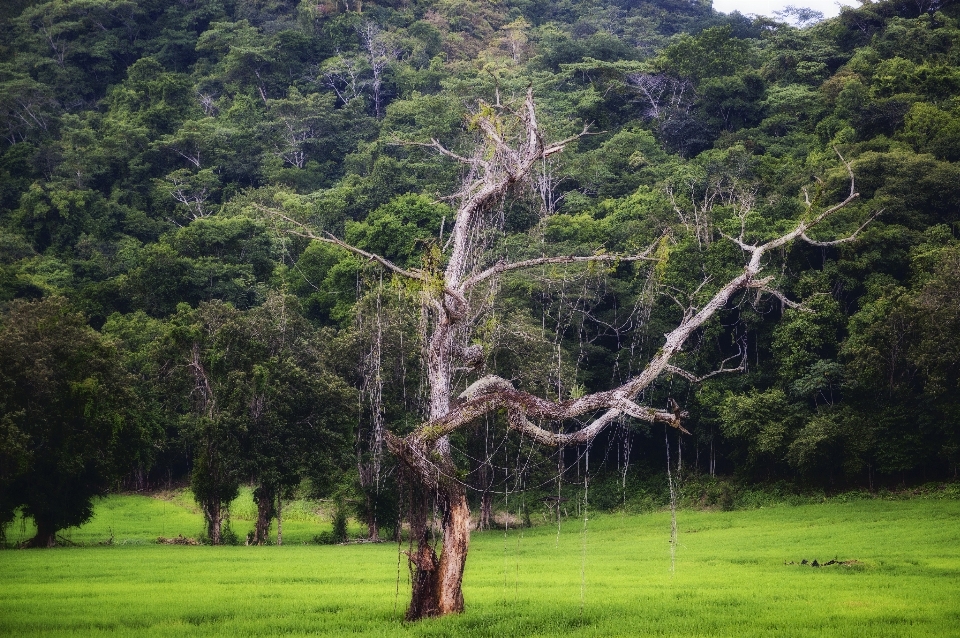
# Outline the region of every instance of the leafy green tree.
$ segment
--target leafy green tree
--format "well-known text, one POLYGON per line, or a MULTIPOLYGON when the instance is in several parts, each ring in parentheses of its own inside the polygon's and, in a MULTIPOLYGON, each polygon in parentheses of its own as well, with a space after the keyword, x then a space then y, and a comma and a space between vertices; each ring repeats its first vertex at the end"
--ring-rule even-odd
POLYGON ((205 519, 207 540, 217 546, 229 538, 229 505, 237 497, 242 476, 241 440, 245 423, 230 411, 229 399, 238 392, 232 359, 243 355, 245 344, 237 327, 239 312, 229 305, 216 302, 199 305, 195 310, 182 303, 170 321, 158 354, 168 387, 169 407, 175 418, 179 418, 182 435, 190 447, 192 455, 191 489, 205 519))
POLYGON ((122 288, 135 309, 141 309, 158 318, 175 312, 179 303, 197 304, 202 301, 223 300, 242 308, 250 307, 263 299, 266 283, 272 275, 275 265, 272 241, 262 224, 245 217, 215 217, 200 218, 133 255, 122 288))
POLYGON ((11 145, 31 139, 39 139, 51 133, 56 120, 59 107, 49 87, 37 81, 11 63, 0 63, 0 113, 4 128, 3 137, 11 145))
MULTIPOLYGON (((145 428, 165 427, 152 451, 134 454, 135 480, 167 469, 182 476, 202 429, 195 405, 178 404, 161 418, 157 401, 193 392, 161 384, 156 343, 167 343, 179 305, 226 308, 220 314, 250 355, 229 364, 238 376, 214 423, 236 447, 197 462, 241 481, 256 481, 252 457, 263 458, 264 502, 274 503, 296 476, 310 476, 301 458, 282 467, 269 459, 297 457, 312 378, 344 377, 363 389, 356 447, 330 443, 358 461, 357 477, 317 456, 316 484, 353 485, 368 522, 375 464, 372 378, 379 378, 384 426, 403 430, 419 408, 401 392, 421 371, 396 349, 417 339, 420 311, 410 314, 404 294, 379 296, 381 278, 367 259, 331 245, 275 236, 273 225, 250 220, 250 211, 268 205, 431 279, 443 268, 455 219, 445 204, 470 195, 457 190, 503 154, 476 152, 483 115, 466 113, 478 98, 503 107, 532 87, 543 109, 536 119, 545 139, 565 138, 590 121, 592 133, 543 158, 531 175, 537 188, 521 194, 512 186, 491 210, 503 224, 483 260, 634 253, 656 243, 657 266, 649 277, 623 262, 556 279, 553 265, 534 274, 507 273, 497 291, 495 319, 477 329, 491 345, 490 370, 550 398, 599 390, 655 356, 660 335, 677 327, 687 295, 730 277, 740 249, 717 234, 773 238, 803 215, 805 186, 813 206, 845 197, 847 176, 829 177, 834 145, 852 164, 860 197, 847 208, 861 220, 882 209, 853 245, 814 245, 786 252, 774 283, 790 299, 802 299, 818 313, 798 313, 743 293, 714 324, 697 331, 677 362, 700 375, 749 350, 748 373, 711 378, 700 392, 682 376, 649 388, 647 398, 660 406, 670 395, 690 410, 684 462, 711 445, 710 468, 758 480, 775 477, 832 486, 943 478, 956 469, 958 421, 954 390, 952 255, 960 196, 960 57, 960 3, 919 0, 876 0, 827 20, 791 9, 775 19, 718 14, 705 2, 686 0, 398 2, 266 0, 9 0, 0 10, 0 301, 63 295, 119 345, 145 428), (273 297, 283 287, 299 299, 283 307, 303 353, 276 346, 273 297), (239 406, 256 395, 270 407, 259 420, 239 406), (373 331, 372 315, 398 322, 406 332, 373 331), (322 335, 293 329, 301 312, 322 335), (336 344, 337 357, 322 354, 313 338, 336 344), (758 428, 756 441, 737 428, 747 422, 758 428), (375 340, 381 344, 381 367, 371 365, 375 340)), ((5 413, 3 470, 8 478, 27 467, 29 443, 5 413)), ((659 444, 632 447, 631 468, 660 472, 659 444)), ((817 236, 841 236, 853 230, 841 219, 817 236)), ((479 459, 483 450, 462 437, 453 443, 479 459)), ((507 109, 498 136, 524 117, 507 109)))
POLYGON ((224 154, 229 153, 234 132, 221 121, 211 116, 187 120, 175 131, 158 139, 156 145, 181 158, 189 168, 198 169, 215 167, 223 158, 224 154))
POLYGON ((286 97, 269 101, 269 118, 264 127, 264 138, 268 158, 264 160, 264 178, 271 183, 287 184, 300 192, 311 192, 322 186, 329 186, 342 172, 342 162, 346 149, 353 150, 356 140, 358 108, 334 109, 334 95, 314 93, 301 94, 295 87, 291 87, 286 97))
POLYGON ((241 91, 244 86, 254 87, 260 99, 266 104, 272 89, 272 74, 276 61, 276 52, 270 41, 246 20, 235 22, 216 22, 211 24, 209 29, 201 35, 197 43, 198 52, 209 55, 216 64, 212 74, 221 85, 233 92, 241 91))
POLYGON ((151 445, 135 451, 131 464, 129 481, 137 490, 150 489, 150 477, 152 472, 170 470, 181 461, 184 450, 176 428, 176 423, 164 410, 166 400, 156 351, 164 336, 165 326, 163 321, 150 317, 142 311, 125 314, 115 312, 107 318, 101 330, 102 334, 116 343, 123 358, 123 367, 130 376, 133 389, 138 399, 137 419, 140 424, 150 432, 151 445))
POLYGON ((782 390, 772 389, 761 392, 755 389, 745 394, 739 395, 731 393, 723 401, 719 407, 722 431, 725 436, 740 441, 747 458, 740 459, 743 470, 774 475, 802 419, 802 414, 782 390))
POLYGON ((905 472, 918 467, 931 468, 939 466, 955 469, 958 465, 957 394, 958 381, 956 328, 959 320, 956 305, 949 301, 956 292, 957 245, 943 226, 931 228, 913 253, 914 286, 909 287, 877 282, 869 288, 865 303, 850 321, 850 336, 845 340, 842 351, 849 388, 848 392, 855 419, 868 424, 871 439, 875 444, 867 461, 878 471, 885 473, 905 472))
POLYGON ((113 225, 109 217, 111 210, 106 206, 100 193, 88 188, 78 188, 68 181, 52 181, 34 182, 21 196, 18 207, 11 213, 12 221, 40 252, 47 249, 63 250, 74 244, 86 231, 103 237, 110 235, 113 225))
POLYGON ((57 94, 66 102, 89 99, 99 95, 116 77, 117 72, 133 62, 137 53, 136 23, 144 17, 136 2, 125 0, 52 0, 27 7, 12 23, 16 29, 16 43, 22 57, 30 60, 40 81, 55 87, 57 94))
POLYGON ((382 255, 405 265, 421 253, 425 247, 433 242, 433 238, 440 239, 441 225, 445 219, 451 226, 453 222, 453 211, 445 205, 436 203, 424 196, 409 194, 399 197, 377 208, 362 222, 348 222, 346 228, 346 237, 348 242, 360 248, 382 255))
POLYGON ((927 103, 918 103, 913 105, 905 117, 904 127, 900 135, 906 141, 919 153, 929 152, 939 159, 953 162, 960 160, 960 118, 927 103))
POLYGON ((696 36, 685 34, 680 35, 663 51, 661 64, 671 72, 698 82, 706 78, 732 75, 740 68, 746 65, 752 52, 747 41, 734 37, 730 26, 724 25, 706 29, 696 36))
POLYGON ((15 208, 22 194, 38 176, 32 161, 37 149, 31 143, 19 142, 9 146, 0 160, 0 212, 0 216, 5 216, 5 211, 15 208))
POLYGON ((8 521, 13 508, 20 507, 23 514, 35 520, 37 532, 27 545, 46 548, 55 545, 58 530, 78 525, 91 518, 93 498, 105 494, 131 465, 138 451, 150 442, 150 434, 138 417, 140 403, 116 346, 87 325, 85 319, 62 298, 49 298, 32 302, 14 300, 0 322, 0 434, 4 443, 0 458, 0 481, 3 485, 2 518, 8 521))
POLYGON ((126 80, 113 88, 104 100, 113 117, 146 128, 153 140, 158 136, 173 133, 185 119, 199 115, 200 106, 193 92, 189 79, 186 75, 167 71, 160 62, 150 56, 138 60, 128 68, 126 80))
POLYGON ((755 72, 747 72, 729 76, 702 80, 699 86, 701 109, 705 116, 704 120, 707 126, 715 130, 735 130, 756 125, 759 121, 766 87, 760 75, 755 72))
POLYGON ((272 519, 279 516, 281 502, 304 477, 310 477, 317 492, 327 488, 344 465, 346 444, 349 440, 352 396, 328 362, 329 332, 318 333, 300 317, 295 301, 275 293, 261 306, 244 312, 221 302, 202 303, 194 310, 182 304, 170 321, 159 368, 169 371, 167 381, 172 393, 170 408, 180 417, 182 434, 192 453, 191 487, 207 521, 207 536, 214 545, 231 538, 225 526, 229 518, 228 505, 236 497, 240 483, 247 478, 253 482, 258 515, 251 541, 259 545, 266 542, 272 519))
POLYGON ((243 450, 246 472, 254 484, 254 497, 258 512, 251 543, 265 544, 273 517, 278 521, 277 541, 281 544, 282 501, 308 476, 315 493, 324 494, 344 470, 350 458, 348 454, 355 395, 333 370, 330 361, 331 331, 316 331, 301 317, 295 300, 278 293, 270 296, 264 304, 245 313, 242 320, 245 337, 246 361, 233 373, 244 378, 245 389, 236 396, 237 403, 229 408, 247 419, 243 450))

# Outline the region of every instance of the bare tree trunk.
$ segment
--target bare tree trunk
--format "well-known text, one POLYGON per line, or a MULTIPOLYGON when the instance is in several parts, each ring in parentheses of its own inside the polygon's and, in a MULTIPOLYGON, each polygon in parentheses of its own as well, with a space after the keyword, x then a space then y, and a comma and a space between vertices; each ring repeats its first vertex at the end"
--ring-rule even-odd
POLYGON ((280 546, 282 545, 282 501, 281 496, 278 492, 277 499, 277 520, 278 524, 277 531, 277 545, 280 546))
POLYGON ((368 493, 365 496, 366 500, 365 507, 367 516, 368 534, 368 540, 375 542, 379 542, 379 530, 376 513, 374 498, 368 493))
POLYGON ((470 542, 470 511, 464 489, 459 484, 448 492, 443 525, 443 549, 440 558, 438 584, 438 610, 440 615, 463 612, 464 600, 462 592, 462 581, 470 542))
POLYGON ((478 524, 479 529, 484 530, 491 528, 492 512, 492 497, 489 490, 485 490, 482 494, 481 499, 481 505, 480 518, 478 524))
POLYGON ((411 507, 411 533, 416 544, 416 550, 408 553, 413 571, 412 581, 413 591, 406 618, 410 620, 462 612, 464 607, 462 581, 469 547, 470 527, 470 511, 463 486, 451 481, 440 486, 421 485, 424 489, 418 490, 411 507), (430 541, 430 527, 427 520, 433 504, 442 512, 442 548, 439 559, 430 541), (431 495, 436 497, 436 503, 432 503, 431 495))

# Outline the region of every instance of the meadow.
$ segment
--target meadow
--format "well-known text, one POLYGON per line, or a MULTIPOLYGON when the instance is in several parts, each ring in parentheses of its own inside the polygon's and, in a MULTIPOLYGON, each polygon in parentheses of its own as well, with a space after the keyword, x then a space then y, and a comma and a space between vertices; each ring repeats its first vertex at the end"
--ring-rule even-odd
MULTIPOLYGON (((525 529, 474 533, 465 581, 467 611, 461 616, 408 624, 401 620, 408 592, 408 574, 395 543, 322 546, 307 543, 329 520, 305 507, 284 522, 284 546, 246 547, 168 546, 155 544, 156 536, 195 536, 201 527, 200 517, 182 492, 163 497, 113 496, 99 502, 93 521, 67 535, 79 547, 0 552, 0 634, 22 636, 298 636, 302 635, 531 636, 960 636, 960 502, 954 498, 864 499, 724 512, 683 510, 678 513, 679 541, 671 561, 669 512, 599 515, 525 529), (798 564, 804 559, 852 561, 818 568, 798 564)), ((31 531, 26 527, 7 530, 10 540, 31 531)), ((235 527, 242 536, 246 523, 235 518, 235 527)))

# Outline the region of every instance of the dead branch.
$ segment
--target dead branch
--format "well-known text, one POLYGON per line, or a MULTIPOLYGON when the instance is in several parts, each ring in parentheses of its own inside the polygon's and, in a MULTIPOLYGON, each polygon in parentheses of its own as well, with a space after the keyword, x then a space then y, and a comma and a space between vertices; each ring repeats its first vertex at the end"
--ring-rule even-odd
POLYGON ((453 159, 461 163, 471 165, 479 165, 489 169, 489 162, 479 157, 468 158, 458 154, 448 149, 435 138, 432 138, 430 143, 419 142, 407 140, 397 139, 392 140, 389 144, 399 146, 411 146, 428 148, 432 149, 445 156, 453 159))
MULTIPOLYGON (((679 352, 689 336, 729 302, 738 291, 754 288, 771 293, 787 303, 786 297, 767 286, 773 277, 760 277, 763 257, 770 251, 787 244, 854 200, 858 195, 853 187, 853 178, 851 170, 851 192, 844 200, 809 219, 800 221, 794 229, 785 234, 758 245, 750 245, 739 239, 729 238, 751 255, 740 273, 731 279, 700 309, 688 308, 679 326, 665 336, 665 343, 641 373, 615 389, 591 394, 564 402, 553 402, 516 390, 507 380, 487 376, 461 395, 461 403, 431 419, 404 439, 410 445, 428 450, 435 442, 484 415, 502 409, 507 411, 511 428, 519 431, 545 445, 569 445, 588 442, 623 413, 646 421, 663 422, 681 429, 679 417, 673 413, 635 405, 633 399, 664 372, 672 372, 696 381, 724 372, 739 371, 744 367, 721 369, 704 377, 697 377, 670 364, 672 357, 679 352), (576 432, 566 434, 550 432, 533 424, 530 420, 562 421, 605 409, 604 414, 576 432)), ((497 270, 499 265, 487 270, 492 277, 505 270, 497 270)))
POLYGON ((885 210, 883 208, 872 215, 850 235, 840 239, 829 241, 820 241, 810 238, 805 232, 801 234, 800 238, 807 243, 819 247, 830 247, 851 242, 857 239, 860 233, 878 216, 885 210))
MULTIPOLYGON (((425 272, 418 270, 408 270, 398 266, 389 260, 379 255, 365 251, 339 239, 329 232, 325 232, 321 235, 316 233, 306 225, 286 215, 278 210, 266 207, 259 204, 253 204, 257 209, 272 217, 293 225, 300 230, 284 229, 287 234, 335 245, 361 257, 379 264, 388 270, 406 278, 417 280, 427 283, 432 281, 431 277, 425 272)), ((454 291, 445 291, 450 295, 459 296, 454 291)))
POLYGON ((666 372, 675 374, 682 377, 695 384, 698 384, 717 375, 731 373, 746 372, 747 358, 747 351, 741 345, 740 352, 724 360, 721 364, 720 368, 701 376, 697 376, 688 371, 673 365, 668 365, 665 369, 666 372), (727 362, 738 358, 740 359, 740 364, 735 368, 725 368, 727 362))
MULTIPOLYGON (((785 245, 798 238, 803 239, 808 231, 836 212, 845 207, 860 196, 855 189, 855 178, 851 166, 836 149, 834 149, 838 156, 844 164, 850 177, 850 191, 845 199, 810 218, 801 220, 794 229, 787 233, 760 245, 751 245, 746 243, 742 237, 736 238, 723 234, 725 238, 735 243, 744 251, 753 254, 747 268, 759 273, 760 267, 760 261, 764 254, 771 250, 785 245)), ((839 243, 852 240, 859 231, 859 228, 853 236, 835 241, 839 243)), ((807 205, 808 211, 813 209, 808 199, 807 205)))
POLYGON ((657 245, 659 240, 638 255, 601 254, 586 256, 560 256, 535 258, 513 263, 501 262, 481 272, 466 279, 460 288, 465 291, 486 280, 500 275, 506 272, 550 264, 562 264, 592 262, 608 262, 657 261, 649 255, 657 245))

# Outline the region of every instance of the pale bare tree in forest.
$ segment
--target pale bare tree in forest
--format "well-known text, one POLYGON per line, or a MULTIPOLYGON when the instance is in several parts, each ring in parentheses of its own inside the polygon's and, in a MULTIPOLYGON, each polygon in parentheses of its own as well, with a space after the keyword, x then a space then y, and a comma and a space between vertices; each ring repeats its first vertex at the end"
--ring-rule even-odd
POLYGON ((357 27, 361 45, 370 69, 371 77, 370 83, 376 119, 383 119, 383 88, 384 74, 391 65, 398 60, 401 54, 401 50, 392 44, 388 35, 374 22, 366 21, 357 27))
POLYGON ((384 82, 387 71, 400 57, 403 51, 393 44, 389 33, 385 32, 375 22, 365 21, 356 27, 361 50, 358 54, 338 54, 323 64, 321 70, 325 84, 334 91, 341 102, 345 105, 362 95, 368 86, 376 118, 381 120, 384 115, 384 82))
POLYGON ((409 620, 463 611, 462 579, 470 541, 471 517, 465 485, 460 481, 451 448, 450 435, 493 413, 505 414, 508 427, 539 444, 556 447, 588 444, 607 427, 625 417, 664 424, 685 432, 682 421, 686 414, 674 401, 662 408, 640 405, 635 399, 661 375, 675 374, 696 382, 716 373, 739 370, 743 367, 723 369, 699 377, 671 363, 689 338, 740 291, 774 295, 789 307, 800 307, 773 288, 774 276, 765 274, 765 257, 797 239, 821 246, 853 240, 858 232, 844 239, 830 242, 813 240, 807 232, 858 197, 850 167, 850 191, 841 202, 820 211, 809 201, 806 212, 789 231, 763 242, 750 243, 744 226, 738 236, 724 236, 744 251, 745 263, 711 295, 705 292, 709 278, 686 306, 677 326, 665 336, 662 345, 643 370, 617 387, 565 400, 550 400, 519 390, 507 378, 484 376, 455 397, 453 387, 456 372, 485 354, 482 346, 471 343, 478 309, 487 301, 489 290, 506 273, 547 265, 656 261, 656 251, 665 236, 637 255, 606 254, 546 256, 515 261, 491 259, 490 242, 502 232, 502 203, 511 192, 535 183, 535 173, 546 158, 561 152, 588 131, 552 144, 545 142, 538 122, 531 90, 517 109, 483 103, 472 120, 482 137, 473 154, 461 156, 435 140, 423 145, 466 165, 465 178, 456 198, 458 205, 451 233, 445 243, 445 262, 435 271, 402 268, 386 259, 349 245, 330 234, 316 232, 279 211, 269 211, 290 232, 335 245, 382 266, 397 276, 419 282, 424 311, 431 318, 424 353, 429 396, 425 422, 402 438, 386 428, 383 433, 389 450, 401 461, 411 494, 410 526, 415 548, 407 554, 413 570, 409 620), (439 556, 429 538, 428 516, 434 507, 440 515, 442 536, 439 556), (562 423, 585 418, 573 431, 563 432, 562 423))

